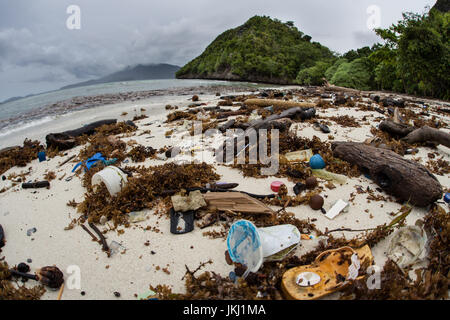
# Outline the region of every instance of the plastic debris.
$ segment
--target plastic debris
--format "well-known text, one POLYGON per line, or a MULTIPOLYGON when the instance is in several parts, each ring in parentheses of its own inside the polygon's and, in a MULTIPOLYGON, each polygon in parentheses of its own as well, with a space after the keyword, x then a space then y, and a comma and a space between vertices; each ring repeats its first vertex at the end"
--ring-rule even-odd
POLYGON ((323 179, 329 181, 335 182, 339 184, 345 184, 347 180, 347 177, 343 175, 332 173, 322 169, 316 169, 312 170, 312 173, 315 177, 323 179))
POLYGON ((244 279, 251 272, 257 272, 264 261, 278 261, 283 259, 299 245, 301 236, 299 231, 294 225, 281 225, 264 228, 257 228, 252 222, 245 220, 239 220, 230 227, 227 239, 227 245, 229 254, 232 261, 242 264, 247 268, 243 276, 244 279))
POLYGON ((2 225, 0 225, 0 248, 2 248, 5 244, 5 235, 2 225))
POLYGON ((305 162, 310 161, 310 160, 313 155, 313 153, 311 149, 306 149, 308 150, 294 151, 296 152, 286 153, 285 155, 286 159, 290 162, 305 162))
POLYGON ((27 236, 30 236, 38 230, 35 228, 30 228, 32 229, 28 229, 27 232, 27 236))
POLYGON ((148 218, 147 213, 143 211, 138 211, 140 212, 132 212, 128 213, 129 218, 129 222, 131 223, 135 223, 144 221, 148 218))
POLYGON ((170 232, 177 235, 191 232, 194 228, 194 217, 195 213, 194 211, 180 212, 176 212, 173 207, 170 210, 170 232))
POLYGON ((326 214, 325 216, 329 219, 331 220, 333 219, 343 211, 349 204, 342 200, 340 198, 326 214))
POLYGON ((271 190, 277 193, 284 184, 283 182, 279 181, 275 181, 271 183, 271 190))
POLYGON ((46 154, 43 150, 42 152, 38 152, 38 156, 39 162, 40 162, 46 161, 46 154))
POLYGON ((84 164, 86 168, 85 167, 85 171, 87 171, 98 162, 100 161, 104 161, 106 160, 102 155, 101 153, 96 153, 95 155, 91 157, 84 161, 77 163, 75 166, 72 170, 72 172, 75 172, 78 168, 84 164))
POLYGON ((425 253, 425 245, 427 241, 427 237, 424 231, 420 228, 416 226, 407 226, 398 230, 393 236, 390 242, 387 252, 387 256, 398 265, 402 269, 407 267, 419 261, 422 254, 425 253))
POLYGON ((325 168, 326 165, 322 157, 318 154, 312 156, 309 162, 311 168, 314 169, 321 169, 325 168))
POLYGON ((112 197, 123 189, 122 188, 127 184, 127 175, 123 171, 118 168, 114 166, 109 166, 92 176, 92 180, 91 181, 92 185, 96 185, 102 182, 105 184, 112 197))
POLYGON ((137 297, 138 300, 159 300, 156 297, 156 293, 154 291, 150 290, 149 291, 139 294, 137 297))
POLYGON ((120 243, 116 242, 117 241, 113 241, 109 244, 110 252, 110 256, 112 256, 117 253, 125 251, 127 248, 120 243))
POLYGON ((23 183, 22 186, 23 189, 40 188, 45 188, 50 187, 50 183, 47 181, 39 181, 41 182, 27 183, 23 183))

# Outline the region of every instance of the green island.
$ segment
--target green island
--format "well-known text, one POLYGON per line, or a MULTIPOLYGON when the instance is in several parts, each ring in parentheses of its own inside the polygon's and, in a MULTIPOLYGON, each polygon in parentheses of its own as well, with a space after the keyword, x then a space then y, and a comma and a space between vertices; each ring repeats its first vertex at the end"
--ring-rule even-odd
POLYGON ((381 41, 371 47, 365 47, 339 54, 316 42, 312 41, 312 37, 303 33, 296 28, 293 21, 284 22, 265 16, 254 16, 241 26, 226 31, 218 36, 205 50, 202 54, 188 63, 175 74, 179 79, 210 79, 260 82, 276 84, 294 84, 319 86, 329 84, 361 90, 383 90, 432 97, 446 100, 450 99, 450 58, 449 25, 450 17, 448 0, 438 2, 425 14, 403 13, 403 19, 385 29, 374 29, 381 41))

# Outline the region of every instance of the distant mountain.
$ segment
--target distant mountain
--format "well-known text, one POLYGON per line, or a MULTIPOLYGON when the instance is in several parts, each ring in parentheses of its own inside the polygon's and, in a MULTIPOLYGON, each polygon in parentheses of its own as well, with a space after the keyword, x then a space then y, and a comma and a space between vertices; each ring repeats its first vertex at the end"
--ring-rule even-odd
POLYGON ((22 96, 12 97, 1 102, 0 103, 1 104, 5 104, 9 102, 11 102, 22 99, 34 96, 34 95, 38 95, 36 94, 28 94, 30 95, 22 96))
POLYGON ((105 83, 127 81, 145 80, 158 79, 175 79, 175 74, 180 68, 179 66, 167 64, 154 64, 144 65, 140 64, 133 67, 128 67, 123 70, 117 72, 95 80, 91 80, 66 86, 65 86, 60 89, 68 89, 72 88, 92 85, 105 83))
POLYGON ((292 21, 285 22, 265 16, 254 16, 244 24, 236 28, 226 31, 217 37, 205 50, 202 54, 180 69, 176 74, 177 78, 190 78, 249 81, 283 84, 289 84, 293 83, 299 71, 313 66, 315 62, 333 57, 333 53, 327 48, 316 42, 311 42, 311 36, 306 35, 298 30, 292 21))

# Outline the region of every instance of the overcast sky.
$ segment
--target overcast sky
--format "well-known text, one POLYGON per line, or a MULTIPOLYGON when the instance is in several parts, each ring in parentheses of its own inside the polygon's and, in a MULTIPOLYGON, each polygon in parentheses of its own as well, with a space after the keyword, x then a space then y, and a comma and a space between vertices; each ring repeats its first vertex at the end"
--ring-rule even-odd
POLYGON ((337 52, 343 53, 351 49, 373 44, 379 40, 366 24, 371 15, 367 13, 367 8, 373 5, 379 6, 381 27, 386 27, 399 20, 402 12, 424 12, 426 6, 433 6, 436 0, 282 0, 275 1, 257 0, 168 0, 162 1, 146 0, 0 0, 0 101, 10 97, 56 89, 65 85, 99 77, 117 71, 125 66, 141 63, 167 63, 183 65, 201 53, 212 40, 225 30, 239 26, 254 15, 267 15, 285 21, 294 21, 297 28, 317 41, 337 52), (81 10, 81 30, 69 30, 65 24, 69 16, 66 12, 68 5, 78 5, 81 10))

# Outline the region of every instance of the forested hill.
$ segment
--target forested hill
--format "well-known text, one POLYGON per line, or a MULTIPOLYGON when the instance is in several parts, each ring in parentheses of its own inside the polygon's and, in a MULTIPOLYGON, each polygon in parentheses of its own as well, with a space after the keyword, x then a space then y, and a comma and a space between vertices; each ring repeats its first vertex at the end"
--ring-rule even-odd
POLYGON ((311 37, 300 32, 291 21, 284 23, 278 20, 263 16, 254 16, 241 26, 224 32, 213 41, 200 56, 191 61, 177 72, 177 78, 194 78, 250 81, 289 84, 293 83, 300 70, 313 66, 316 62, 334 58, 332 52, 327 48, 316 42, 312 42, 311 37))

